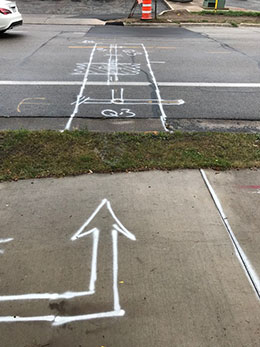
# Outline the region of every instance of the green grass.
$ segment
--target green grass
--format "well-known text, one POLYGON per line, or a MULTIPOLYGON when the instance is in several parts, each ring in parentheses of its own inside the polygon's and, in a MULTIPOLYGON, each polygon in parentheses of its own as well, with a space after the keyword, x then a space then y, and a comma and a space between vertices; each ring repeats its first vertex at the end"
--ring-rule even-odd
POLYGON ((136 134, 122 133, 107 134, 97 133, 90 133, 86 131, 77 131, 60 133, 53 131, 9 131, 0 133, 0 181, 47 177, 60 177, 70 175, 77 175, 91 172, 100 173, 138 171, 159 169, 163 170, 209 168, 223 170, 235 168, 241 168, 260 167, 260 135, 248 134, 220 133, 185 133, 177 132, 172 134, 162 133, 140 133, 136 134))
POLYGON ((214 10, 209 11, 207 10, 202 10, 204 11, 197 12, 197 14, 204 15, 216 15, 221 16, 221 15, 233 17, 247 16, 250 17, 260 17, 260 12, 248 11, 249 12, 243 11, 228 11, 218 10, 214 11, 214 10))

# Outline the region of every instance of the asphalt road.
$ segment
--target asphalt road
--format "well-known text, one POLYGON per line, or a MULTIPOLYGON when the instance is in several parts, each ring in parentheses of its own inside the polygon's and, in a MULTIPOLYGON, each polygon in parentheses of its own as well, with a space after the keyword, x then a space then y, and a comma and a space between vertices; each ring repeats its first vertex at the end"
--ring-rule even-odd
POLYGON ((0 125, 1 129, 22 127, 37 128, 71 129, 81 127, 108 129, 112 123, 112 130, 155 130, 165 129, 177 120, 220 120, 259 121, 260 115, 259 83, 260 79, 260 47, 258 43, 260 29, 256 28, 148 28, 107 26, 103 27, 57 26, 48 26, 26 25, 1 36, 1 63, 0 70, 1 78, 0 125))

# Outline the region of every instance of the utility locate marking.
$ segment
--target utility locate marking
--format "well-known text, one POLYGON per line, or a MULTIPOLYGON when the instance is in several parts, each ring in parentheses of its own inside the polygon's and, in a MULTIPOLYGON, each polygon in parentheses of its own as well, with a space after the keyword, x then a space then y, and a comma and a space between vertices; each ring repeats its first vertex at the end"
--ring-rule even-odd
POLYGON ((156 105, 159 107, 161 123, 165 131, 168 131, 166 124, 167 117, 163 107, 165 105, 181 105, 185 102, 181 99, 175 100, 166 100, 162 99, 159 88, 159 85, 156 80, 151 64, 161 64, 165 62, 161 61, 150 62, 148 52, 143 44, 132 47, 128 45, 123 45, 111 44, 108 46, 100 46, 95 43, 95 49, 93 48, 88 62, 77 63, 72 75, 84 75, 84 77, 81 88, 76 100, 70 105, 75 105, 74 110, 64 130, 69 130, 71 126, 72 121, 76 116, 81 105, 109 105, 110 107, 103 109, 96 107, 95 109, 91 108, 92 112, 97 112, 105 117, 119 117, 126 118, 135 117, 138 110, 133 110, 127 107, 127 105, 156 105), (147 89, 146 93, 148 94, 148 98, 138 98, 129 97, 128 95, 132 96, 133 91, 128 88, 120 88, 120 96, 116 97, 117 89, 110 88, 115 85, 122 86, 152 86, 156 95, 156 98, 149 98, 151 94, 151 90, 147 89), (107 89, 102 90, 104 97, 99 98, 94 95, 102 92, 91 89, 87 94, 86 86, 97 85, 107 86, 107 89), (122 81, 119 79, 134 77, 141 74, 148 75, 149 81, 122 81), (111 105, 120 105, 124 106, 120 109, 116 108, 111 108, 111 105), (89 80, 90 75, 92 80, 89 80))
MULTIPOLYGON (((12 241, 14 239, 12 238, 7 238, 5 239, 0 239, 0 244, 8 243, 12 241)), ((0 249, 0 254, 4 254, 5 250, 0 249)))
POLYGON ((83 92, 85 88, 86 83, 88 79, 89 70, 93 59, 94 54, 97 44, 95 44, 92 50, 89 61, 88 66, 86 70, 86 71, 82 84, 80 91, 80 92, 77 97, 77 101, 73 112, 70 117, 70 118, 65 127, 65 130, 69 130, 73 119, 75 116, 77 114, 79 105, 78 106, 78 101, 82 98, 83 92))
POLYGON ((17 112, 20 113, 21 113, 21 109, 20 109, 22 105, 49 105, 49 103, 41 102, 42 101, 44 101, 47 99, 44 97, 35 97, 31 98, 26 98, 21 101, 18 105, 17 108, 17 112), (38 100, 40 100, 40 101, 39 103, 38 100))
MULTIPOLYGON (((115 214, 108 199, 103 199, 101 202, 92 214, 71 238, 71 241, 75 241, 79 239, 92 234, 93 243, 92 250, 91 275, 90 276, 89 290, 81 292, 66 292, 61 294, 53 293, 41 293, 17 295, 10 295, 0 296, 0 301, 4 302, 9 301, 40 300, 73 299, 71 298, 86 296, 95 294, 95 285, 97 278, 97 264, 100 230, 97 228, 93 228, 89 230, 86 230, 91 221, 94 219, 102 208, 106 207, 114 220, 114 223, 111 229, 113 260, 113 311, 95 313, 91 314, 71 316, 56 316, 52 315, 27 317, 15 316, 0 316, 0 322, 18 322, 47 321, 52 322, 53 325, 60 325, 74 321, 88 320, 92 319, 124 316, 125 311, 121 309, 119 298, 118 283, 118 234, 119 232, 131 240, 136 240, 135 236, 125 228, 115 214)), ((13 239, 0 239, 2 243, 11 241, 13 239)))
POLYGON ((200 171, 204 181, 208 189, 217 208, 224 224, 228 233, 235 250, 237 256, 246 274, 248 279, 254 290, 256 294, 258 299, 260 299, 260 280, 257 274, 250 261, 241 247, 233 232, 231 227, 228 221, 228 219, 223 210, 221 203, 216 194, 207 177, 205 172, 201 169, 200 171))
MULTIPOLYGON (((144 45, 142 43, 143 50, 144 50, 147 62, 147 65, 149 69, 152 79, 155 89, 158 100, 159 107, 161 112, 161 117, 160 117, 162 124, 163 127, 165 131, 169 131, 168 130, 166 127, 166 121, 167 117, 164 111, 162 104, 162 99, 161 97, 159 88, 154 74, 149 60, 149 56, 147 50, 146 50, 144 45)), ((184 101, 183 102, 184 104, 184 101)))
MULTIPOLYGON (((195 87, 218 88, 260 88, 260 83, 229 83, 207 82, 157 82, 158 86, 163 87, 195 87)), ((0 86, 22 86, 26 85, 31 86, 63 86, 73 86, 82 85, 82 81, 0 81, 0 86)), ((110 82, 110 85, 114 85, 118 86, 122 85, 129 86, 150 86, 151 84, 150 82, 134 81, 119 81, 117 82, 110 82)), ((100 81, 87 81, 86 86, 104 85, 105 86, 108 82, 100 81)), ((78 73, 76 73, 77 67, 72 74, 75 75, 84 75, 84 72, 78 70, 78 73)), ((85 63, 85 68, 87 68, 88 63, 85 63)))

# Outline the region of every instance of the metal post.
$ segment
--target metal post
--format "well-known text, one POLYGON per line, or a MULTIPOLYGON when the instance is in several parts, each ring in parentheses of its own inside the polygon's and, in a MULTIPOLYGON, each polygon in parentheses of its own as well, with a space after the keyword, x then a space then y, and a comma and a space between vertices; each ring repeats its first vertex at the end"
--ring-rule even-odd
POLYGON ((215 10, 217 10, 218 6, 218 0, 215 0, 215 10))

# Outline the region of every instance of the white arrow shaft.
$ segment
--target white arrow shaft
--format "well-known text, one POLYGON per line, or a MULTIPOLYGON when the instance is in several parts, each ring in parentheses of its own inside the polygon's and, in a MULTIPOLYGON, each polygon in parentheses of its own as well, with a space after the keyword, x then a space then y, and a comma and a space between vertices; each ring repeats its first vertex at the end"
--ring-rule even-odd
POLYGON ((95 229, 94 233, 93 231, 93 245, 92 256, 91 273, 89 289, 89 291, 91 291, 95 292, 95 283, 97 279, 97 262, 98 250, 99 236, 100 232, 98 229, 95 229))
POLYGON ((113 252, 113 283, 114 303, 114 310, 116 311, 120 311, 121 307, 120 306, 119 300, 118 283, 118 231, 112 229, 113 252))

